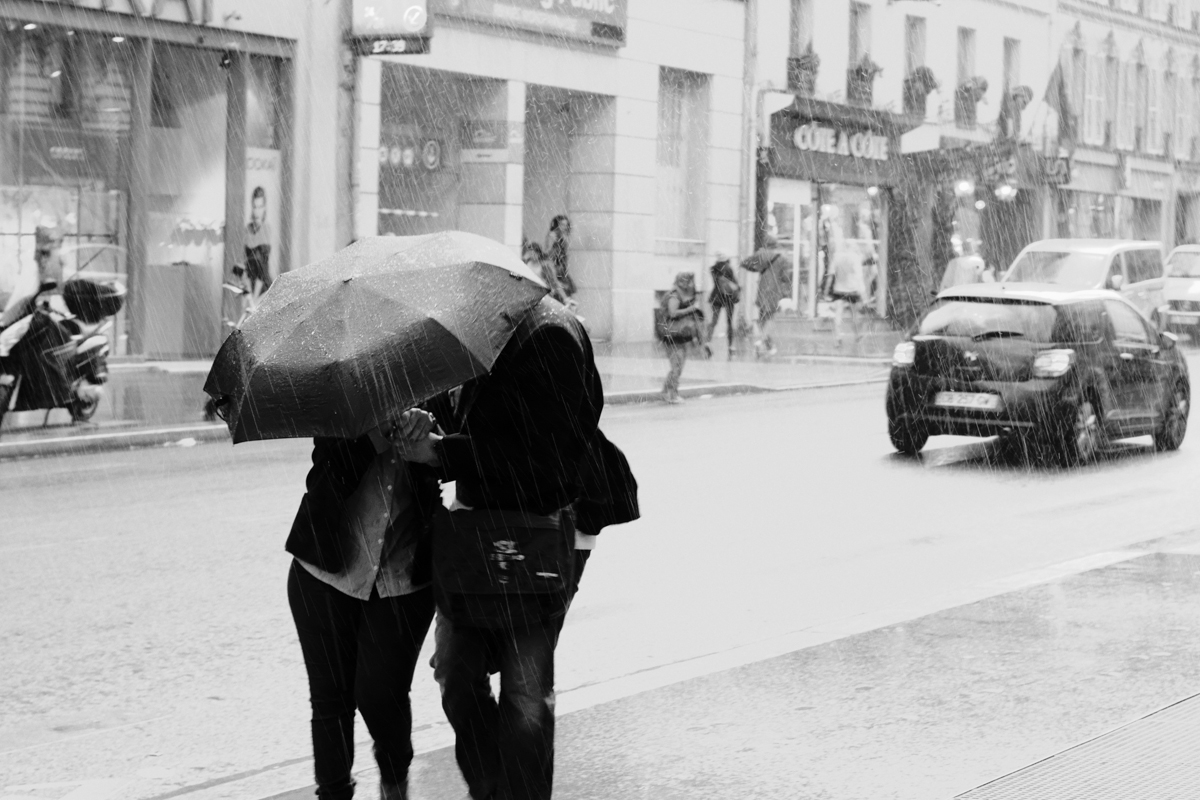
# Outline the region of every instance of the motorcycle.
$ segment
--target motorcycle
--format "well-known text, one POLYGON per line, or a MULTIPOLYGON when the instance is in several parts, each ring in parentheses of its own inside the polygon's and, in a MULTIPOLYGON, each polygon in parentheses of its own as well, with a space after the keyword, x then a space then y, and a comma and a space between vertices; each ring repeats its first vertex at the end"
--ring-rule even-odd
POLYGON ((74 423, 90 420, 99 406, 108 377, 109 340, 106 334, 112 326, 112 318, 124 306, 125 288, 118 280, 94 281, 78 274, 63 283, 60 290, 54 283, 42 284, 37 294, 22 301, 19 309, 5 316, 14 320, 0 330, 0 423, 7 412, 38 410, 61 408, 68 410, 74 423))

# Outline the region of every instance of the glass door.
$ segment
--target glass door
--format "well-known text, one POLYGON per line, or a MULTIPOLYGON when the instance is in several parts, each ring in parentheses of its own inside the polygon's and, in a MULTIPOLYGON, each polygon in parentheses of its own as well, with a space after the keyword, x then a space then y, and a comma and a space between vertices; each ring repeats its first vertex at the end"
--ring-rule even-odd
POLYGON ((768 187, 766 233, 776 239, 780 248, 789 257, 792 267, 792 306, 797 314, 804 317, 812 317, 815 307, 813 302, 816 276, 814 257, 816 253, 816 218, 810 182, 781 178, 771 178, 768 187))

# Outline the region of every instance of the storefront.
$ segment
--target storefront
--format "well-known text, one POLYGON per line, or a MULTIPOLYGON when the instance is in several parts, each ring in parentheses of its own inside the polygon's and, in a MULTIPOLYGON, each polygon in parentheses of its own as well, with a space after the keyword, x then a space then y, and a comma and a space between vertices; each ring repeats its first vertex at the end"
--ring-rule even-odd
POLYGON ((356 98, 355 235, 407 235, 455 228, 489 236, 519 251, 526 242, 547 247, 552 220, 568 217, 568 266, 580 315, 593 338, 627 342, 651 340, 654 292, 669 287, 677 271, 693 271, 704 288, 715 252, 737 253, 739 184, 741 173, 741 59, 736 47, 743 29, 741 4, 707 4, 685 23, 672 6, 648 0, 548 4, 535 0, 496 3, 431 0, 432 35, 425 50, 378 55, 360 46, 356 98), (664 35, 672 38, 671 49, 658 45, 664 35))
POLYGON ((888 233, 889 197, 901 183, 899 136, 903 131, 902 118, 887 112, 845 106, 798 96, 792 105, 772 115, 770 147, 759 171, 757 245, 768 236, 775 238, 792 260, 793 296, 799 316, 815 317, 831 286, 828 266, 843 247, 862 260, 868 305, 883 317, 887 312, 889 238, 888 233))
POLYGON ((1055 233, 1061 238, 1109 238, 1170 241, 1172 236, 1188 238, 1191 213, 1188 195, 1184 191, 1175 210, 1175 224, 1168 224, 1174 178, 1173 169, 1169 163, 1116 154, 1080 150, 1071 161, 1070 182, 1054 189, 1055 233))
POLYGON ((0 10, 0 300, 6 299, 33 270, 33 239, 36 226, 53 227, 63 238, 64 276, 81 269, 119 275, 130 289, 128 304, 117 320, 113 352, 157 358, 205 357, 215 353, 223 336, 221 284, 234 264, 246 261, 244 245, 251 240, 269 246, 267 259, 272 275, 288 266, 291 41, 229 30, 213 36, 202 17, 189 24, 137 13, 108 11, 109 3, 69 5, 19 2, 0 10))

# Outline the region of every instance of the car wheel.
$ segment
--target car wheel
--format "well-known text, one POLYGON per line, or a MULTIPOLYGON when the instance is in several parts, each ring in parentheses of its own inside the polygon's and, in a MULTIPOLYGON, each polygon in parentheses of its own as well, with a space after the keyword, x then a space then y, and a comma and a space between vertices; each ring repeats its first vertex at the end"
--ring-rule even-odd
POLYGON ((1059 451, 1064 465, 1069 467, 1083 465, 1091 462, 1100 454, 1107 445, 1107 438, 1101 421, 1100 408, 1089 399, 1084 399, 1077 404, 1067 419, 1059 443, 1059 451))
POLYGON ((1190 400, 1187 382, 1178 379, 1173 389, 1169 405, 1165 410, 1162 423, 1153 436, 1155 449, 1159 451, 1170 451, 1178 449, 1186 434, 1190 400))
POLYGON ((914 455, 922 449, 928 440, 928 432, 921 426, 905 423, 889 419, 888 429, 889 437, 894 448, 899 452, 906 455, 914 455))

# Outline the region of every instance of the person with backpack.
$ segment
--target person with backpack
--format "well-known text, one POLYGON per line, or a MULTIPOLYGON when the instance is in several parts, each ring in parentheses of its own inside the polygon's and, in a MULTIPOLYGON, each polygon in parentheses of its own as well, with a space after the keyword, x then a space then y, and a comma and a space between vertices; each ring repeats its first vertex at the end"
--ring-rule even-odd
POLYGON ((666 349, 670 367, 664 383, 663 400, 671 405, 684 402, 677 389, 686 359, 687 348, 693 341, 702 342, 703 311, 698 302, 694 273, 681 272, 676 275, 672 289, 664 294, 660 309, 659 337, 666 349))
POLYGON ((705 340, 706 354, 711 358, 711 342, 723 309, 726 315, 728 355, 731 360, 734 355, 734 310, 741 297, 741 289, 730 263, 730 259, 718 251, 715 263, 709 268, 713 279, 713 288, 710 294, 709 301, 712 307, 712 316, 708 324, 705 340))

